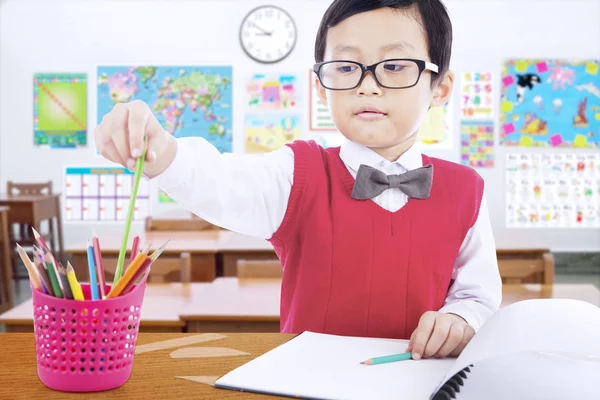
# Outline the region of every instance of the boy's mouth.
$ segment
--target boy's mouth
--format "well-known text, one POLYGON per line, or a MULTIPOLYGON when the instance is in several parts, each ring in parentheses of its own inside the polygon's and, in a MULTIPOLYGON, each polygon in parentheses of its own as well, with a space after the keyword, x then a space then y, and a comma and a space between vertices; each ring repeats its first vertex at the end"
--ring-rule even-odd
POLYGON ((362 119, 369 120, 374 120, 383 118, 388 115, 387 114, 377 108, 369 106, 364 106, 360 108, 359 108, 355 115, 362 119))

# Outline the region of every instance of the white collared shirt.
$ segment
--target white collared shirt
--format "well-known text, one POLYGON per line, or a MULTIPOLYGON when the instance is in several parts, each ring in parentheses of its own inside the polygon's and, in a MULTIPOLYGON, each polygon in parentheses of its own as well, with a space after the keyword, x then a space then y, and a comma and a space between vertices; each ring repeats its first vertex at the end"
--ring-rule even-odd
MULTIPOLYGON (((177 155, 169 167, 153 180, 179 204, 211 223, 236 232, 268 239, 276 232, 284 218, 293 182, 294 162, 294 152, 287 146, 271 153, 242 155, 230 153, 221 154, 205 138, 179 138, 177 155)), ((499 308, 501 300, 501 281, 497 264, 495 243, 490 224, 487 202, 484 195, 477 220, 465 237, 456 260, 452 277, 454 283, 450 289, 445 303, 440 312, 457 314, 462 317, 476 330, 499 308)), ((361 164, 366 164, 389 174, 399 174, 422 166, 421 151, 414 145, 395 162, 390 162, 368 148, 346 140, 340 148, 340 157, 354 178, 361 164)), ((373 199, 382 208, 394 212, 404 206, 409 199, 400 189, 389 189, 373 199)))

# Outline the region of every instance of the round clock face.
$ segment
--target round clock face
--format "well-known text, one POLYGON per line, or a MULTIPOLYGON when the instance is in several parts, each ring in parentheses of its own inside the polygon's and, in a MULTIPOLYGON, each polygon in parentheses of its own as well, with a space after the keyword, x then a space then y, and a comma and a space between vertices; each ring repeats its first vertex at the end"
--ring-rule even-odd
POLYGON ((256 61, 263 63, 274 63, 282 60, 290 54, 296 42, 297 34, 295 23, 289 14, 281 8, 274 6, 262 6, 253 10, 245 17, 240 28, 240 41, 243 48, 247 55, 256 61))

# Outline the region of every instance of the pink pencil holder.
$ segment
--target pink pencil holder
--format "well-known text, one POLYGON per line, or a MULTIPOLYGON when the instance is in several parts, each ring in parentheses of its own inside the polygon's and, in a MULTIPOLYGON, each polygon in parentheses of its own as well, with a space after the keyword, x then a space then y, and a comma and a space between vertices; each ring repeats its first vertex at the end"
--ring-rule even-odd
MULTIPOLYGON (((126 295, 104 300, 89 300, 79 301, 53 297, 33 289, 34 325, 37 359, 37 369, 40 380, 49 388, 65 392, 92 392, 108 390, 122 386, 129 378, 132 370, 136 341, 138 334, 145 284, 135 287, 126 295)), ((81 284, 85 299, 90 298, 90 284, 81 284)))

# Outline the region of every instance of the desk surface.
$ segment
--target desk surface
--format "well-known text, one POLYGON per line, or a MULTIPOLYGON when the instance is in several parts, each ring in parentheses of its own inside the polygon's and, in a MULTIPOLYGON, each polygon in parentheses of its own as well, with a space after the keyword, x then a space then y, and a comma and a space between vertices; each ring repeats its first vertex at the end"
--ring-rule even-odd
MULTIPOLYGON (((0 376, 3 383, 0 387, 0 398, 20 400, 43 399, 120 399, 141 400, 178 398, 178 400, 191 399, 197 400, 226 398, 231 399, 273 399, 277 397, 217 389, 211 386, 176 378, 176 376, 221 376, 291 339, 294 335, 284 334, 224 334, 227 338, 214 342, 207 342, 194 345, 211 347, 215 346, 231 348, 249 353, 248 356, 179 359, 171 359, 170 354, 174 349, 159 350, 136 355, 131 376, 126 384, 114 390, 93 394, 72 394, 56 392, 46 388, 37 377, 34 335, 30 333, 0 334, 0 376)), ((138 345, 182 337, 190 334, 168 334, 140 333, 137 341, 138 345)))

